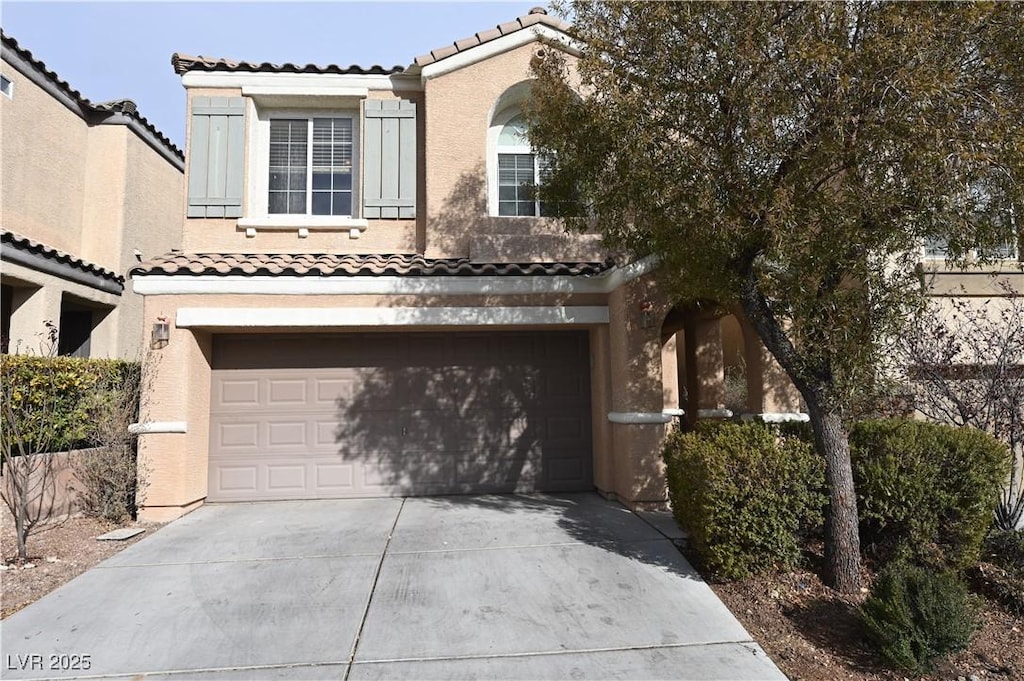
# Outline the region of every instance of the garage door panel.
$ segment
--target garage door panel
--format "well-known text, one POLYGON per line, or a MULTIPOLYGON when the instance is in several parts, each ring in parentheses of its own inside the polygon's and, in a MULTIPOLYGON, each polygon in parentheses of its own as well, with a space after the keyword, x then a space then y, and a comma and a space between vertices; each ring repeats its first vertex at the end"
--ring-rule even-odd
POLYGON ((259 439, 260 423, 256 421, 236 422, 238 423, 222 422, 215 424, 216 431, 212 439, 218 450, 243 450, 256 451, 260 444, 259 439))
POLYGON ((499 332, 450 334, 432 333, 215 337, 211 399, 210 500, 345 497, 497 491, 570 490, 592 488, 589 362, 586 332, 499 332))
POLYGON ((354 397, 356 376, 345 376, 328 378, 318 377, 313 379, 315 383, 314 397, 313 404, 318 407, 336 407, 342 401, 349 401, 354 397))
POLYGON ((306 420, 296 420, 277 419, 267 422, 267 439, 266 444, 268 448, 277 449, 297 448, 301 450, 306 450, 310 449, 309 424, 306 420))
POLYGON ((211 476, 210 485, 210 491, 211 495, 217 494, 218 496, 233 495, 245 495, 255 493, 259 490, 258 479, 258 466, 250 464, 240 465, 223 464, 215 470, 215 474, 211 476))
POLYGON ((272 407, 299 405, 304 407, 309 404, 307 378, 277 378, 268 380, 268 391, 266 405, 272 407))
POLYGON ((243 379, 224 379, 219 385, 219 389, 214 392, 211 406, 213 409, 248 408, 259 406, 260 402, 260 380, 256 378, 247 378, 243 379))
POLYGON ((580 450, 576 452, 569 452, 567 456, 554 457, 547 459, 544 471, 545 475, 544 486, 547 490, 559 490, 563 491, 578 490, 586 490, 592 487, 591 479, 592 475, 589 457, 584 455, 590 453, 580 450))
POLYGON ((354 464, 319 464, 315 466, 316 482, 315 488, 326 496, 349 493, 353 488, 355 469, 354 464))
POLYGON ((266 490, 273 494, 284 494, 303 493, 309 486, 307 482, 307 464, 303 463, 273 464, 266 467, 267 479, 266 490))

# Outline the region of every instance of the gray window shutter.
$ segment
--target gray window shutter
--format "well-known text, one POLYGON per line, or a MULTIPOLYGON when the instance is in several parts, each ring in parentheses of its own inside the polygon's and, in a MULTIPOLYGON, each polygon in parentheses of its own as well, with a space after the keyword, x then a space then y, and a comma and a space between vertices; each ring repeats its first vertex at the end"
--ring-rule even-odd
POLYGON ((416 218, 416 103, 408 100, 364 100, 364 127, 363 218, 402 219, 416 218))
POLYGON ((236 218, 242 216, 242 199, 244 175, 244 126, 245 102, 242 97, 218 97, 198 96, 193 98, 191 127, 187 217, 236 218))

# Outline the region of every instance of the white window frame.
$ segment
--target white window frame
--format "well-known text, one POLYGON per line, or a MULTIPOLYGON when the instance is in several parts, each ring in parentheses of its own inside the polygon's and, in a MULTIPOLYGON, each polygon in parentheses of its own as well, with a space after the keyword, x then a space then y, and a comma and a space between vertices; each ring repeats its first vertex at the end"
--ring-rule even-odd
POLYGON ((0 74, 0 94, 8 98, 13 100, 14 88, 14 81, 4 74, 0 74))
MULTIPOLYGON (((238 221, 239 227, 255 229, 305 229, 322 230, 343 229, 352 230, 352 236, 357 237, 357 230, 364 230, 368 222, 360 217, 362 198, 362 173, 363 165, 361 137, 362 133, 361 112, 358 105, 333 108, 257 108, 250 98, 249 104, 251 108, 248 120, 255 121, 249 130, 248 189, 245 216, 238 221), (323 216, 308 214, 269 214, 269 180, 270 120, 279 119, 348 118, 352 120, 353 142, 352 215, 342 216, 323 216)), ((311 138, 308 145, 311 152, 311 138)))
POLYGON ((499 214, 498 161, 498 154, 531 154, 534 158, 534 179, 535 183, 539 182, 540 174, 540 156, 533 147, 528 144, 512 146, 499 146, 498 139, 504 126, 513 119, 522 115, 522 109, 518 106, 509 106, 494 116, 488 129, 487 150, 487 156, 488 214, 493 217, 499 217, 503 219, 541 219, 539 198, 534 200, 536 213, 531 216, 507 216, 499 214))
MULTIPOLYGON (((920 251, 922 260, 933 263, 938 262, 943 262, 947 260, 948 246, 934 249, 934 253, 930 251, 927 239, 922 245, 920 251)), ((1020 262, 1020 243, 1011 243, 1011 253, 1006 257, 992 259, 996 262, 1020 262)), ((971 249, 968 253, 969 258, 977 258, 978 249, 971 249)), ((936 243, 945 243, 945 240, 936 240, 936 243)))

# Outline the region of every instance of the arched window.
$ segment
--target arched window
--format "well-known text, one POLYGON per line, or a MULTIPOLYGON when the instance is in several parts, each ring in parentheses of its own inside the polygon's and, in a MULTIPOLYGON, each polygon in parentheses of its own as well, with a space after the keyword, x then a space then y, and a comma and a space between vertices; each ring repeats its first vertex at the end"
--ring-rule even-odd
POLYGON ((536 187, 543 178, 546 170, 544 161, 531 147, 528 140, 526 123, 521 114, 516 114, 500 126, 495 146, 496 160, 497 216, 543 216, 547 214, 543 203, 538 200, 536 187))

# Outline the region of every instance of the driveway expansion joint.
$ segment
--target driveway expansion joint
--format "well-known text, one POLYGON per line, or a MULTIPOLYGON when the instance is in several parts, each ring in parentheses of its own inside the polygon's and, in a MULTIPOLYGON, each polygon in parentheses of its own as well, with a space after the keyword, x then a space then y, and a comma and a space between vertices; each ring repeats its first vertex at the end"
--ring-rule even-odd
POLYGON ((131 563, 107 565, 102 563, 93 567, 94 570, 107 570, 168 567, 198 565, 230 564, 312 560, 377 556, 378 552, 355 552, 357 553, 300 555, 257 558, 233 558, 192 561, 159 562, 151 563, 131 563))
POLYGON ((168 677, 211 673, 261 671, 280 669, 298 669, 324 667, 341 667, 349 663, 345 660, 306 663, 302 662, 244 666, 213 667, 150 671, 143 671, 90 675, 86 675, 51 677, 45 677, 36 681, 93 681, 107 679, 147 679, 153 677, 168 677))
POLYGON ((636 645, 617 647, 584 648, 576 649, 563 649, 548 651, 536 651, 513 653, 475 654, 467 655, 376 659, 372 660, 355 660, 351 664, 358 665, 388 664, 416 662, 434 662, 497 659, 509 659, 531 657, 543 657, 595 653, 656 650, 663 649, 707 648, 738 645, 746 647, 759 645, 753 639, 741 639, 696 643, 684 643, 662 644, 636 645))
POLYGON ((359 627, 356 633, 348 660, 348 664, 345 670, 344 681, 348 681, 351 670, 374 596, 383 565, 388 549, 393 538, 398 522, 407 499, 403 497, 395 516, 379 559, 374 573, 372 585, 360 620, 359 627))

